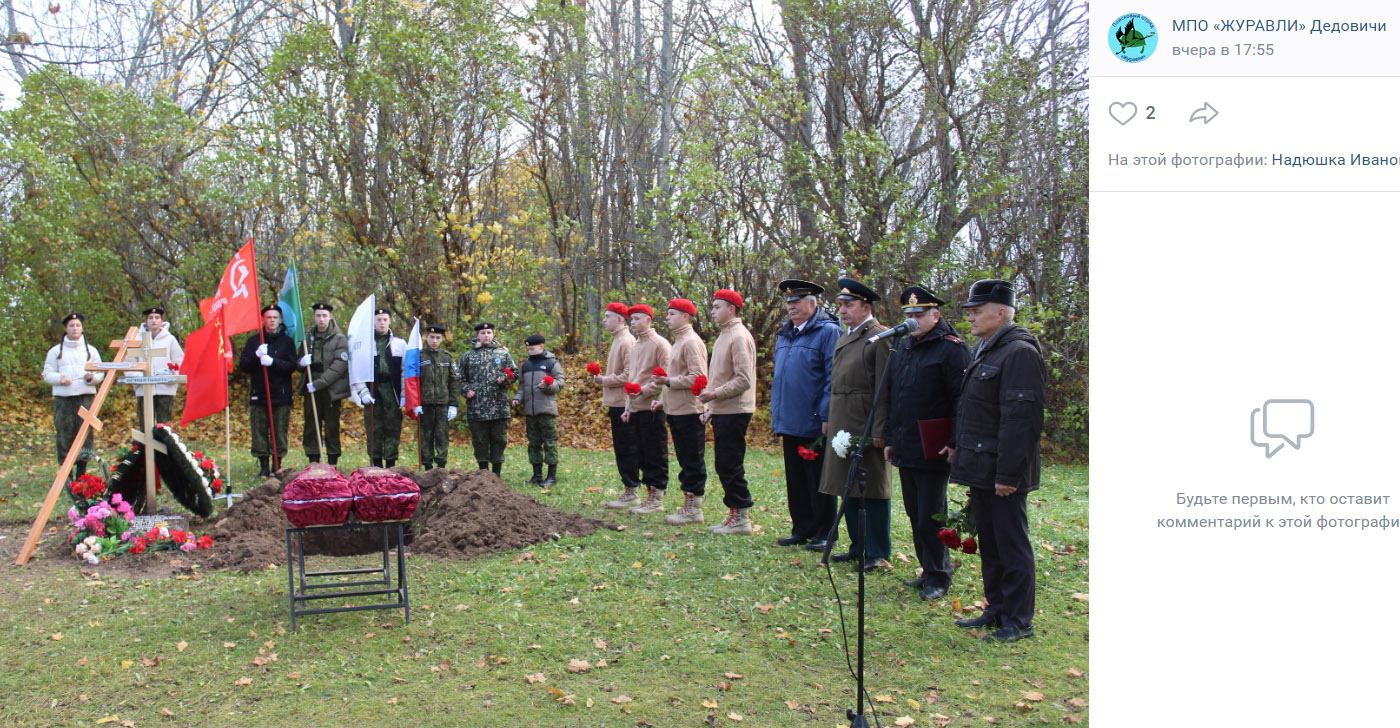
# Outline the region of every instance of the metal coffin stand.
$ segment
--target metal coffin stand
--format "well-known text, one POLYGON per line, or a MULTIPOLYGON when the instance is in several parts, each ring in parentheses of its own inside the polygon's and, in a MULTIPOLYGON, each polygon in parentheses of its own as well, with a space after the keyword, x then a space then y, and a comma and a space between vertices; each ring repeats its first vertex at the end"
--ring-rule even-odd
POLYGON ((289 591, 292 631, 296 629, 297 616, 304 615, 382 609, 403 609, 406 623, 410 621, 409 599, 405 573, 404 528, 408 520, 371 523, 353 523, 331 526, 290 527, 286 529, 289 591), (372 567, 306 572, 303 544, 303 535, 313 532, 358 529, 380 528, 383 534, 381 554, 382 566, 372 567), (398 601, 354 606, 303 608, 320 600, 371 596, 376 595, 394 595, 398 601), (347 575, 375 575, 363 581, 320 583, 309 583, 308 579, 331 578, 347 575), (390 562, 391 530, 396 534, 397 587, 395 586, 390 562), (291 569, 294 559, 296 567, 295 572, 291 569), (378 587, 360 589, 355 587, 378 587))

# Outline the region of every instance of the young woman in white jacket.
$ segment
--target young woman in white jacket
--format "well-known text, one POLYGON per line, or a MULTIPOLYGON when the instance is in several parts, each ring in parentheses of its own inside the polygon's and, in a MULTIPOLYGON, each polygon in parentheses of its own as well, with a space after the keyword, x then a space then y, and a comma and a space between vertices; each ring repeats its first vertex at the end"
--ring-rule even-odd
MULTIPOLYGON (((54 419, 57 460, 60 464, 64 461, 81 426, 79 407, 91 407, 97 386, 105 373, 85 371, 85 366, 90 362, 101 362, 101 356, 97 348, 87 343, 83 330, 84 316, 73 312, 63 319, 66 335, 48 351, 43 370, 44 381, 52 386, 54 398, 54 419)), ((92 434, 89 432, 71 474, 73 478, 84 474, 88 460, 94 457, 92 434)))

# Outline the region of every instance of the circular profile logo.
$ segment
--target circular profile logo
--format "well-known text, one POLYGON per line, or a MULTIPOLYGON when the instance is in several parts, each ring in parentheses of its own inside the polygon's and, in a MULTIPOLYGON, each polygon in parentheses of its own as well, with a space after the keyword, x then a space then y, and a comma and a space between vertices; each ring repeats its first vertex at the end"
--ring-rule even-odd
POLYGON ((1158 44, 1157 30, 1155 24, 1145 16, 1137 13, 1129 13, 1121 16, 1111 26, 1109 32, 1109 47, 1120 60, 1131 63, 1137 63, 1145 60, 1152 55, 1158 44))

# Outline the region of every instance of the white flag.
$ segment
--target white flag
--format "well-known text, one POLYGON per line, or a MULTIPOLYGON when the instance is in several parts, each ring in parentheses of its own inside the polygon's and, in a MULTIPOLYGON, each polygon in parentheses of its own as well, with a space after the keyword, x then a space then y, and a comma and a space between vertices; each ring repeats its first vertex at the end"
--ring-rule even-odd
POLYGON ((357 308, 349 323, 347 335, 350 358, 349 366, 350 384, 374 382, 373 358, 374 354, 374 313, 376 306, 375 295, 371 294, 357 308))

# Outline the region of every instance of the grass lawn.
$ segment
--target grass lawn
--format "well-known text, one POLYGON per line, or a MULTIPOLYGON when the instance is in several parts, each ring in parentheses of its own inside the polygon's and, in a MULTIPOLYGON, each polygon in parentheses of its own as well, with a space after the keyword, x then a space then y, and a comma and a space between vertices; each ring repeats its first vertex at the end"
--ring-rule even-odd
MULTIPOLYGON (((750 449, 747 465, 761 535, 719 538, 698 527, 669 528, 658 515, 642 517, 608 511, 602 504, 619 493, 610 452, 563 451, 559 485, 547 495, 523 484, 529 474, 523 444, 507 450, 506 483, 559 508, 629 526, 455 563, 411 557, 409 567, 413 622, 405 626, 401 610, 305 616, 290 633, 285 564, 252 575, 219 571, 151 580, 85 577, 75 561, 39 558, 20 568, 11 563, 54 473, 44 441, 0 458, 0 553, 6 554, 0 584, 0 726, 304 725, 521 726, 847 726, 856 686, 843 653, 841 615, 826 572, 812 552, 773 545, 788 530, 780 456, 750 449)), ((930 605, 899 582, 915 574, 908 525, 898 499, 893 505, 895 569, 871 574, 868 583, 866 684, 882 726, 1088 724, 1088 471, 1082 467, 1049 467, 1029 504, 1039 577, 1035 638, 1008 645, 986 644, 953 625, 955 598, 967 606, 980 598, 979 558, 963 556, 948 598, 930 605)), ((842 599, 854 665, 856 576, 840 564, 833 571, 842 599)), ((724 512, 712 470, 706 521, 721 521, 724 512)), ((255 467, 246 452, 233 455, 240 491, 255 467)), ((451 463, 470 463, 470 451, 454 444, 451 463)), ((359 451, 342 459, 342 468, 367 464, 359 451)), ((51 522, 65 526, 66 497, 51 522)), ((351 559, 317 558, 313 565, 347 564, 351 559)), ((678 488, 667 501, 679 505, 678 488)))

